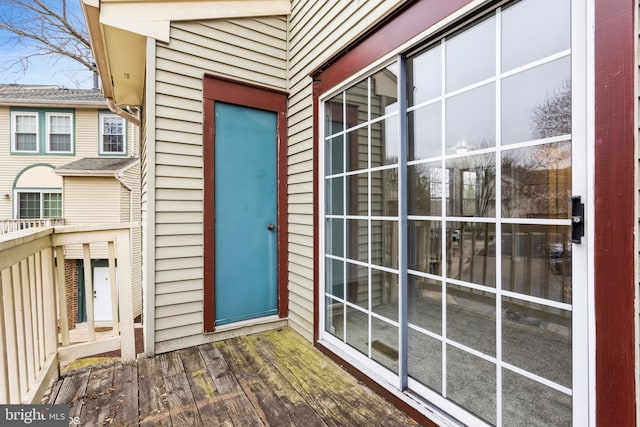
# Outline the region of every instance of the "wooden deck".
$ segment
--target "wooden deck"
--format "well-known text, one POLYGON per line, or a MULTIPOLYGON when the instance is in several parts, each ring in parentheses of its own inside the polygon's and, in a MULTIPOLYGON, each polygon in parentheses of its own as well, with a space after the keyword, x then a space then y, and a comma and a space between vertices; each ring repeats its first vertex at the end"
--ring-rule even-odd
POLYGON ((288 426, 415 426, 416 423, 347 373, 319 352, 294 331, 286 329, 245 336, 159 355, 153 358, 143 358, 132 364, 115 363, 78 370, 66 374, 54 384, 48 397, 48 403, 66 403, 71 405, 70 416, 79 417, 81 426, 288 426))

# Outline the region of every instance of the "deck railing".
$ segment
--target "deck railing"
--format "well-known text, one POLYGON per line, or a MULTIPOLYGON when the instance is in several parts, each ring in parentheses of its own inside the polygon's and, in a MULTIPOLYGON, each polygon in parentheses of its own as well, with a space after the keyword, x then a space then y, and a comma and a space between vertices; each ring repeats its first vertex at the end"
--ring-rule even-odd
POLYGON ((34 228, 40 228, 58 226, 64 225, 64 218, 49 218, 47 219, 8 219, 0 220, 0 235, 14 232, 34 228))
POLYGON ((129 236, 130 224, 108 224, 104 225, 53 227, 18 232, 0 237, 0 337, 0 403, 38 403, 52 379, 58 376, 60 363, 68 360, 119 349, 123 360, 135 360, 135 351, 131 283, 130 243, 129 236), (72 344, 70 340, 64 265, 65 251, 79 244, 82 248, 85 273, 85 291, 87 311, 87 342, 72 344), (113 316, 111 337, 96 339, 93 303, 93 290, 91 268, 91 249, 97 245, 106 246, 108 250, 113 316))

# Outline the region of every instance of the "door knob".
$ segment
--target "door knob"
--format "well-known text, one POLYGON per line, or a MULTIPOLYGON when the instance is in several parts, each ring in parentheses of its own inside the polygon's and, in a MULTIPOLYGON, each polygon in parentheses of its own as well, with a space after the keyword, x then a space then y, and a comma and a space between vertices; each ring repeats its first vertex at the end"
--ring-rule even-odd
POLYGON ((275 225, 271 223, 272 224, 268 224, 267 228, 270 232, 271 231, 275 230, 275 225))

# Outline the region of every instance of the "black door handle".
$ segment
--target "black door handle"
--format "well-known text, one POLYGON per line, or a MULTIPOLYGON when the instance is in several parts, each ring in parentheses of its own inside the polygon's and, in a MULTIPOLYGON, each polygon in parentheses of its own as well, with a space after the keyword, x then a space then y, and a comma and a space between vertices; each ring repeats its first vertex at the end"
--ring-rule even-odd
POLYGON ((581 196, 573 196, 571 199, 572 203, 571 222, 571 242, 581 244, 581 239, 584 235, 584 205, 581 201, 581 196))

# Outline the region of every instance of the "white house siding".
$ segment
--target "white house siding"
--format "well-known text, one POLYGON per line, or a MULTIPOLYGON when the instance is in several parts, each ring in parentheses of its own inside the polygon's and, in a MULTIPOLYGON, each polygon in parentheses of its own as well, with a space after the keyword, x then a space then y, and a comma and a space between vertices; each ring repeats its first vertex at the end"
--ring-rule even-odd
MULTIPOLYGON (((169 43, 156 42, 156 80, 146 84, 155 84, 155 168, 155 251, 155 352, 162 352, 203 342, 203 179, 202 138, 202 89, 204 72, 209 72, 257 84, 286 90, 286 17, 266 17, 253 19, 238 19, 172 23, 169 43)), ((145 169, 146 164, 143 168, 143 179, 148 179, 145 169)))
POLYGON ((289 324, 310 340, 313 332, 313 253, 312 157, 313 139, 312 82, 309 73, 397 6, 402 0, 335 1, 329 0, 317 1, 293 0, 290 19, 289 62, 288 164, 289 212, 289 258, 290 270, 289 277, 290 299, 289 324))

